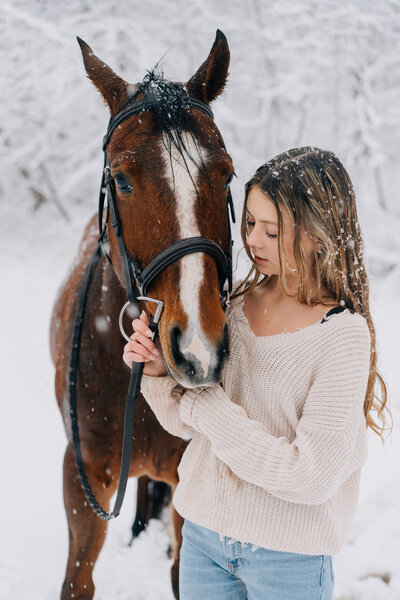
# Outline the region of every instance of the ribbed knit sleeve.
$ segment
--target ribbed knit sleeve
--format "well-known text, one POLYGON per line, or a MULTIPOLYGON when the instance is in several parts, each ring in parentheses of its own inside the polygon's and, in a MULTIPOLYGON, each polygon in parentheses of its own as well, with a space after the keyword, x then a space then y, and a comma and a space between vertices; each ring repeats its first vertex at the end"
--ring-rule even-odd
POLYGON ((174 379, 169 376, 161 377, 154 377, 143 375, 141 385, 141 391, 163 428, 171 434, 187 440, 191 439, 193 433, 193 429, 182 421, 179 412, 179 403, 184 390, 174 379))
POLYGON ((185 423, 206 436, 211 443, 214 454, 229 467, 236 476, 246 482, 261 487, 277 498, 294 503, 317 505, 323 503, 334 495, 348 476, 360 467, 360 456, 353 450, 356 437, 364 418, 363 406, 369 371, 370 335, 365 320, 357 317, 357 322, 332 329, 322 348, 319 366, 304 404, 302 414, 297 426, 295 438, 291 442, 285 437, 274 437, 265 425, 248 417, 244 409, 232 401, 220 386, 198 390, 189 390, 185 392, 180 403, 180 416, 185 423))

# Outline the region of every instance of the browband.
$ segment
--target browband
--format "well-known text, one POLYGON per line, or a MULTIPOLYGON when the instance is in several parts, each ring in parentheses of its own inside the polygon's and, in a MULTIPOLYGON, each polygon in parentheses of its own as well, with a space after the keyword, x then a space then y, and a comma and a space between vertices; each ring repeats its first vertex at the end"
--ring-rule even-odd
MULTIPOLYGON (((132 116, 152 109, 152 106, 150 102, 146 97, 141 100, 137 101, 132 100, 113 117, 110 118, 107 132, 103 139, 103 151, 105 151, 113 133, 125 120, 132 116)), ((195 98, 187 96, 187 108, 197 108, 214 120, 214 115, 209 105, 195 98)))

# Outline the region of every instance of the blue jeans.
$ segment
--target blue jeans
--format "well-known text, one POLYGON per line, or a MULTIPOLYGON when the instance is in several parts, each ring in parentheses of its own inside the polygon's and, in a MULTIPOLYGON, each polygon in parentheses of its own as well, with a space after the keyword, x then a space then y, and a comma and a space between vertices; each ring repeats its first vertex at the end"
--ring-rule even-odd
POLYGON ((185 519, 182 530, 183 540, 180 556, 180 569, 179 580, 180 600, 331 600, 334 586, 334 578, 331 555, 312 555, 275 551, 263 548, 253 549, 252 545, 231 540, 227 537, 220 538, 219 534, 185 519))

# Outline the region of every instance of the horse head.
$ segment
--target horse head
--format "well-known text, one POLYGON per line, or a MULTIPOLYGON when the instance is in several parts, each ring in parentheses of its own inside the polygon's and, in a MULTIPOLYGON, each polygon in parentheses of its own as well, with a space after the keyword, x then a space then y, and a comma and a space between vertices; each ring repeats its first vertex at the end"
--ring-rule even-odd
MULTIPOLYGON (((231 158, 227 152, 221 134, 209 114, 189 102, 192 98, 207 106, 221 93, 226 82, 229 60, 229 49, 225 36, 218 30, 215 41, 207 58, 187 83, 173 83, 153 71, 138 84, 128 84, 99 59, 85 42, 79 40, 88 77, 101 93, 110 110, 112 120, 132 102, 145 102, 146 109, 130 116, 114 127, 107 143, 107 157, 126 250, 141 269, 145 268, 158 254, 181 239, 198 236, 213 241, 226 253, 230 252, 230 229, 227 202, 229 186, 234 170, 231 158)), ((179 382, 187 388, 218 383, 229 351, 228 325, 220 301, 220 276, 215 259, 209 254, 202 251, 185 255, 164 268, 149 284, 147 295, 164 302, 164 311, 159 327, 160 341, 169 372, 179 382)), ((109 222, 107 229, 109 252, 113 267, 121 283, 125 288, 125 277, 116 235, 109 222)), ((155 307, 147 305, 150 313, 155 307)))

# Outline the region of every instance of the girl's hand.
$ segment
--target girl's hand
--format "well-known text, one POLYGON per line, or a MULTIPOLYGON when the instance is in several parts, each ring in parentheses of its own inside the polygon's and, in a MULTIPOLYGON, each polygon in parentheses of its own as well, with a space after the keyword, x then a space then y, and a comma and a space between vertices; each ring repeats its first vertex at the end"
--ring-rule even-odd
POLYGON ((139 319, 135 319, 131 322, 135 333, 131 337, 131 341, 127 343, 124 347, 123 361, 131 368, 133 362, 142 362, 146 363, 144 367, 143 374, 156 377, 167 375, 166 365, 161 353, 161 347, 153 342, 151 338, 153 334, 149 328, 149 321, 145 312, 143 310, 139 319))

